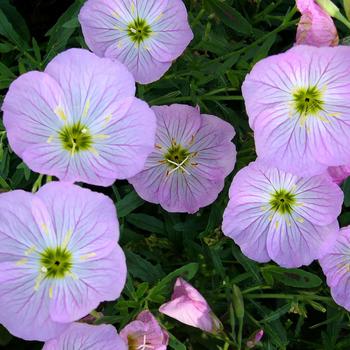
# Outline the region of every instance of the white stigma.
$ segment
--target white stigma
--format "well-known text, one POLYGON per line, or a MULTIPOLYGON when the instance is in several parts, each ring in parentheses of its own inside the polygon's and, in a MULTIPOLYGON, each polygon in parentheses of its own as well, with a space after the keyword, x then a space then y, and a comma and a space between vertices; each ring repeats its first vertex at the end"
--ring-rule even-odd
POLYGON ((191 175, 185 168, 183 165, 184 165, 184 163, 188 160, 189 156, 187 156, 181 163, 177 163, 168 159, 166 160, 170 163, 177 166, 175 167, 177 168, 172 169, 169 173, 169 175, 179 169, 183 170, 187 175, 191 175))
POLYGON ((154 346, 150 345, 147 345, 146 339, 146 335, 144 335, 143 338, 143 344, 142 344, 136 348, 138 349, 136 350, 141 350, 154 349, 154 346))

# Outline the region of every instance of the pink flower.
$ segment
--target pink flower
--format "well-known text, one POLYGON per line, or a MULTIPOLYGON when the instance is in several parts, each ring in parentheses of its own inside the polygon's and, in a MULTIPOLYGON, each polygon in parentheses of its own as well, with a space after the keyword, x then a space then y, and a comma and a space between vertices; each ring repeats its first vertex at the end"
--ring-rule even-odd
POLYGON ((166 350, 167 348, 169 337, 167 332, 163 329, 162 329, 152 313, 147 310, 145 310, 138 315, 135 321, 130 323, 120 331, 120 335, 127 345, 129 350, 146 350, 150 349, 155 350, 166 350))
POLYGON ((255 347, 260 341, 262 338, 264 334, 264 332, 261 328, 260 330, 254 333, 248 340, 246 344, 247 348, 251 349, 255 347))
POLYGON ((298 23, 296 42, 298 44, 305 44, 318 47, 325 46, 334 46, 338 45, 339 40, 336 27, 331 17, 313 0, 296 0, 297 6, 302 15, 299 24, 298 23))
POLYGON ((177 320, 183 323, 200 329, 210 333, 216 333, 220 331, 222 327, 220 320, 215 316, 207 302, 199 292, 190 284, 181 278, 178 278, 175 284, 173 293, 170 301, 162 305, 159 310, 160 312, 177 320))

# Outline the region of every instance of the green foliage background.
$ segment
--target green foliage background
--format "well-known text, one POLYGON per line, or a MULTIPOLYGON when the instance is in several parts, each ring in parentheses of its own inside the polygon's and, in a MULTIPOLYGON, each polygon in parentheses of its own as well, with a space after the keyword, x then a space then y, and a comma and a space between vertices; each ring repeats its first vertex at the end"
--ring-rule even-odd
MULTIPOLYGON (((316 262, 302 269, 286 270, 271 264, 258 264, 244 257, 237 246, 223 235, 220 229, 223 211, 228 201, 227 193, 234 174, 255 158, 253 134, 249 127, 240 89, 243 79, 257 61, 271 54, 282 52, 293 45, 299 16, 292 0, 267 1, 263 0, 186 0, 190 21, 195 37, 187 50, 160 81, 146 86, 138 86, 137 95, 152 105, 182 103, 200 106, 202 112, 217 115, 234 126, 237 133, 234 141, 239 152, 235 171, 227 179, 225 188, 215 203, 193 215, 167 213, 158 206, 144 202, 126 181, 120 181, 110 188, 89 187, 110 196, 116 204, 121 228, 121 244, 127 256, 129 276, 123 295, 118 301, 101 305, 100 310, 105 316, 97 322, 114 324, 119 330, 142 310, 147 307, 154 313, 171 334, 170 350, 213 350, 244 349, 247 338, 261 327, 265 333, 260 349, 350 349, 350 314, 333 302, 319 266, 316 262), (225 334, 211 336, 160 315, 157 311, 161 303, 169 299, 175 278, 181 275, 200 290, 224 325, 225 334)), ((86 47, 76 15, 85 0, 72 1, 69 7, 47 33, 33 30, 10 0, 0 0, 0 86, 1 102, 9 85, 17 76, 31 70, 42 70, 55 55, 71 47, 86 47)), ((32 172, 9 148, 5 132, 0 119, 0 191, 8 191, 16 189, 35 190, 50 178, 32 172)), ((0 349, 41 349, 42 344, 13 338, 0 326, 0 349)), ((346 196, 344 211, 340 218, 342 226, 350 224, 350 181, 343 185, 346 196)), ((350 31, 337 22, 340 38, 346 37, 350 31)), ((55 1, 48 1, 44 10, 50 12, 55 1)))

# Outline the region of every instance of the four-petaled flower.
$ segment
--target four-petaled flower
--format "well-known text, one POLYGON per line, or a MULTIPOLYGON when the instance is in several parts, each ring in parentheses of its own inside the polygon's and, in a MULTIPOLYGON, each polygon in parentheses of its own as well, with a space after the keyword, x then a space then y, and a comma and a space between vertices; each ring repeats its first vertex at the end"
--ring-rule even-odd
POLYGON ((319 48, 310 46, 298 45, 284 53, 266 58, 256 64, 243 83, 242 89, 250 124, 254 132, 257 153, 260 158, 281 169, 302 175, 309 176, 323 173, 330 166, 336 166, 350 163, 350 48, 345 46, 319 48))
POLYGON ((79 19, 81 24, 85 40, 90 49, 100 56, 115 58, 124 63, 132 73, 137 81, 145 84, 158 80, 170 67, 173 61, 181 55, 194 36, 188 23, 186 8, 181 0, 88 0, 83 7, 79 15, 79 19))
POLYGON ((163 106, 151 107, 157 116, 157 125, 155 149, 146 162, 144 170, 129 180, 137 192, 143 199, 155 203, 159 203, 165 209, 171 212, 185 212, 194 213, 200 208, 210 204, 216 199, 219 193, 223 189, 225 177, 234 169, 236 154, 235 146, 231 141, 235 134, 233 127, 226 122, 214 116, 208 115, 201 115, 199 109, 190 106, 174 104, 170 106, 163 106))
POLYGON ((237 243, 245 255, 259 262, 267 262, 272 259, 281 266, 289 268, 309 264, 320 257, 323 247, 334 240, 339 230, 337 218, 340 213, 343 199, 343 194, 339 187, 325 175, 309 177, 301 177, 267 166, 260 161, 256 161, 239 171, 232 182, 229 195, 230 199, 224 214, 223 225, 223 232, 237 243))
POLYGON ((106 58, 100 58, 86 50, 78 49, 71 49, 59 55, 50 62, 44 72, 30 72, 21 76, 12 83, 3 103, 4 122, 11 147, 33 171, 56 176, 61 180, 72 182, 80 181, 96 185, 109 186, 117 179, 124 179, 134 175, 142 169, 146 159, 153 149, 156 124, 154 114, 145 102, 135 98, 135 81, 124 65, 106 58))
POLYGON ((114 300, 119 297, 126 280, 126 267, 124 254, 118 244, 119 230, 115 207, 112 201, 104 195, 66 183, 53 182, 44 186, 35 194, 29 193, 19 190, 0 195, 0 308, 7 311, 0 313, 0 321, 13 335, 29 340, 47 340, 57 336, 72 322, 83 317, 105 300, 114 300))

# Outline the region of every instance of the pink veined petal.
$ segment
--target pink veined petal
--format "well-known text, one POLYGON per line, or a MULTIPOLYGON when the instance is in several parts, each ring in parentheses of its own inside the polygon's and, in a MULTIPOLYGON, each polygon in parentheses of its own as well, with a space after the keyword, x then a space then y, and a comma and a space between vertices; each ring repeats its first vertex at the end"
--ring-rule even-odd
POLYGON ((338 215, 340 215, 343 199, 343 193, 340 188, 340 187, 330 181, 328 177, 324 176, 315 176, 311 178, 301 178, 296 184, 295 194, 298 202, 294 209, 297 214, 316 225, 327 225, 333 222, 338 215))
POLYGON ((36 195, 41 201, 45 201, 47 209, 52 219, 54 232, 50 233, 56 236, 56 241, 59 246, 65 246, 68 250, 78 254, 77 258, 93 254, 95 256, 90 256, 89 260, 99 259, 110 254, 119 239, 119 229, 115 206, 110 198, 104 195, 66 183, 56 182, 51 182, 40 189, 36 195))
POLYGON ((171 141, 174 139, 176 143, 184 146, 190 144, 193 137, 198 131, 201 125, 201 116, 199 110, 190 106, 177 104, 175 104, 168 106, 155 106, 151 108, 157 114, 157 127, 160 133, 165 135, 164 140, 166 142, 162 145, 166 147, 171 147, 171 141))
POLYGON ((51 220, 47 216, 47 210, 44 204, 35 198, 33 194, 18 190, 10 192, 1 194, 0 197, 0 262, 7 261, 20 261, 24 259, 28 260, 34 258, 36 255, 35 251, 39 251, 45 248, 47 244, 55 240, 47 235, 48 230, 52 227, 51 220), (30 250, 33 253, 29 254, 30 250))
POLYGON ((147 23, 151 24, 160 17, 161 17, 169 6, 172 1, 166 0, 151 0, 143 1, 138 0, 133 2, 137 3, 136 4, 136 13, 135 15, 140 18, 144 19, 148 22, 147 23))
MULTIPOLYGON (((135 87, 134 80, 124 65, 119 62, 111 60, 107 58, 100 58, 86 50, 80 49, 71 49, 55 57, 46 67, 45 72, 57 80, 65 94, 67 107, 66 114, 71 116, 75 123, 79 121, 83 124, 89 127, 97 118, 106 117, 112 113, 129 97, 134 97, 135 91, 135 87)), ((129 102, 131 106, 132 100, 130 98, 129 102)))
POLYGON ((79 14, 79 19, 82 29, 85 41, 90 49, 99 56, 103 56, 108 47, 115 45, 118 41, 127 36, 127 24, 133 21, 133 16, 130 12, 132 0, 115 1, 107 0, 90 0, 86 1, 79 14))
POLYGON ((37 340, 44 341, 56 337, 68 327, 68 324, 57 323, 51 319, 48 311, 49 305, 49 286, 44 279, 40 284, 40 288, 35 290, 36 279, 39 273, 39 267, 35 268, 29 268, 25 266, 17 266, 14 262, 0 263, 0 308, 7 311, 0 313, 0 323, 4 325, 12 334, 26 340, 37 340))
POLYGON ((298 215, 294 214, 282 217, 277 213, 273 216, 267 238, 267 246, 269 257, 281 266, 286 268, 299 267, 303 265, 308 265, 314 260, 320 258, 322 247, 324 241, 330 240, 338 234, 339 230, 339 226, 337 221, 325 226, 318 226, 303 218, 298 217, 298 215))
POLYGON ((135 98, 126 116, 115 121, 111 120, 110 125, 98 130, 98 134, 103 134, 108 133, 109 137, 106 139, 102 139, 94 146, 99 154, 94 161, 96 170, 112 177, 123 178, 128 178, 138 173, 143 169, 147 158, 154 149, 156 126, 156 119, 154 113, 145 102, 135 98))
POLYGON ((326 253, 319 261, 323 271, 327 278, 327 283, 330 287, 332 296, 335 302, 347 309, 350 310, 350 305, 348 296, 349 292, 349 280, 350 258, 350 243, 349 226, 341 229, 337 237, 337 240, 334 245, 330 247, 326 253))
POLYGON ((47 142, 52 134, 60 130, 64 123, 60 118, 55 111, 57 106, 64 103, 64 92, 54 79, 45 73, 39 72, 30 72, 21 76, 12 83, 2 105, 2 110, 4 113, 4 124, 6 128, 9 141, 12 148, 18 155, 22 157, 24 153, 39 143, 44 145, 53 150, 47 142))
POLYGON ((117 244, 109 255, 98 259, 92 259, 88 258, 84 259, 74 258, 77 260, 72 270, 73 275, 65 277, 64 280, 53 280, 51 285, 53 297, 50 306, 50 314, 52 319, 58 322, 71 322, 82 318, 99 305, 100 301, 111 301, 118 298, 124 286, 126 279, 126 265, 124 253, 117 244))
POLYGON ((82 350, 86 349, 93 350, 127 350, 127 346, 122 339, 117 333, 116 329, 111 325, 98 325, 98 326, 80 323, 72 323, 60 336, 45 343, 43 350, 82 350))
POLYGON ((134 77, 137 82, 143 84, 148 84, 160 79, 170 67, 172 63, 171 61, 160 62, 154 58, 150 51, 152 47, 147 45, 151 40, 140 43, 140 46, 133 43, 129 37, 122 37, 116 45, 111 46, 106 50, 105 55, 106 57, 115 58, 125 64, 134 77))
POLYGON ((147 41, 147 45, 150 49, 151 55, 157 60, 161 62, 168 62, 172 61, 181 55, 193 38, 193 34, 188 22, 187 10, 182 0, 174 0, 168 2, 168 5, 163 14, 150 23, 154 33, 151 38, 147 41))

